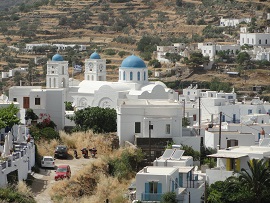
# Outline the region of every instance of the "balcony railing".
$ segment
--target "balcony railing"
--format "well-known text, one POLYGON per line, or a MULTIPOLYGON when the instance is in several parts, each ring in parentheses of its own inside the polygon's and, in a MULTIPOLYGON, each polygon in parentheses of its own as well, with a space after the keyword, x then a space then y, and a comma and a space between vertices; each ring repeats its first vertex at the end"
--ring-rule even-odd
POLYGON ((141 196, 141 200, 144 201, 161 201, 161 199, 162 193, 142 193, 141 196))

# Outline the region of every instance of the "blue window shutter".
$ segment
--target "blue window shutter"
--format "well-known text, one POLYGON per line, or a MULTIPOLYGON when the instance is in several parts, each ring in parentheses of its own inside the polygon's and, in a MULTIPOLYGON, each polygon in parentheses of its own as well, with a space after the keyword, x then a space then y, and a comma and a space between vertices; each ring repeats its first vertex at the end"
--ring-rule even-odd
POLYGON ((149 183, 145 183, 145 193, 149 193, 149 183))
POLYGON ((179 173, 179 187, 182 187, 183 185, 183 174, 179 173))
POLYGON ((157 189, 157 193, 161 194, 162 192, 162 183, 158 183, 157 189))

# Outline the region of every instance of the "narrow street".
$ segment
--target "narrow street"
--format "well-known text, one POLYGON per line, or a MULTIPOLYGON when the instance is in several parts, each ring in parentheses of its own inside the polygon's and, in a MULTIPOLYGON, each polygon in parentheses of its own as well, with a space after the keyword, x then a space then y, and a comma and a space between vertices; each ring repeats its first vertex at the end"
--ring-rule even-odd
MULTIPOLYGON (((49 192, 55 182, 54 177, 55 173, 55 169, 49 169, 41 168, 39 173, 34 173, 33 175, 35 179, 34 180, 32 186, 32 191, 34 195, 35 200, 39 203, 51 203, 53 202, 50 197, 49 192)), ((84 166, 95 159, 90 158, 86 159, 84 158, 74 159, 72 157, 66 160, 62 159, 57 159, 55 160, 55 164, 56 166, 64 164, 66 164, 70 165, 71 169, 71 176, 79 170, 84 166)))

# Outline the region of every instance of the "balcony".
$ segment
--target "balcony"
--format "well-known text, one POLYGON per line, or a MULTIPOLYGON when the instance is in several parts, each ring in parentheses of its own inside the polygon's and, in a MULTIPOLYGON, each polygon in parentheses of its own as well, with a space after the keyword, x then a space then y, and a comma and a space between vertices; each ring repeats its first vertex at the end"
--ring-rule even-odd
POLYGON ((162 193, 142 193, 141 196, 141 200, 144 201, 161 201, 161 199, 162 193))

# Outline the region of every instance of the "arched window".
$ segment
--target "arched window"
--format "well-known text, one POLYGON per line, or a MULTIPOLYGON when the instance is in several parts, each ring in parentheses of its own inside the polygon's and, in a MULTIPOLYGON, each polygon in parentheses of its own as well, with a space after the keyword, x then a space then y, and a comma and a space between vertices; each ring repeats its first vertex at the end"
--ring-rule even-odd
POLYGON ((123 75, 123 80, 126 80, 126 74, 124 70, 123 75))
POLYGON ((137 80, 140 81, 140 72, 137 72, 137 80))
POLYGON ((91 79, 93 82, 94 80, 94 76, 92 74, 91 79))
POLYGON ((133 80, 133 72, 130 72, 130 80, 133 80))
POLYGON ((265 44, 267 44, 268 40, 267 42, 267 38, 265 41, 265 44))
POLYGON ((56 86, 56 78, 54 78, 53 84, 53 88, 57 87, 56 86))
POLYGON ((121 72, 119 70, 119 80, 121 80, 121 72))
POLYGON ((64 66, 62 66, 62 74, 64 74, 64 66))
POLYGON ((146 72, 144 70, 144 82, 146 79, 146 72))
POLYGON ((88 80, 90 80, 90 76, 88 74, 87 79, 88 80))
POLYGON ((261 38, 259 41, 259 44, 261 44, 261 38))
POLYGON ((51 79, 50 77, 49 79, 49 87, 51 87, 52 86, 51 79))

